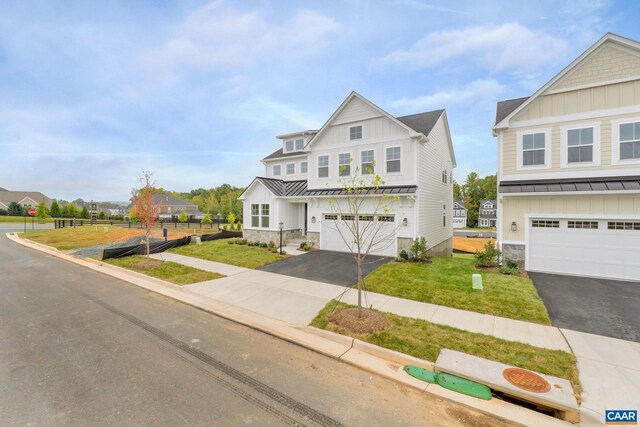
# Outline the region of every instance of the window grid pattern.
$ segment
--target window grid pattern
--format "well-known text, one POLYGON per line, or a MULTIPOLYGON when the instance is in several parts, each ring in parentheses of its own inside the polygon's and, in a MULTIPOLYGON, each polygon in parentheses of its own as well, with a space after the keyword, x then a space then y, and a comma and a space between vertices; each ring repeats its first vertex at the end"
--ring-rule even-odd
POLYGON ((272 171, 273 169, 273 175, 276 176, 280 176, 281 174, 281 165, 274 165, 272 171))
POLYGON ((372 221, 374 220, 374 216, 372 215, 359 215, 359 221, 372 221))
POLYGON ((268 228, 269 226, 269 213, 270 211, 269 204, 262 204, 261 207, 261 227, 264 228, 268 228))
POLYGON ((545 133, 536 133, 532 134, 523 135, 522 147, 523 153, 523 166, 545 165, 545 133))
POLYGON ((369 150, 361 152, 361 175, 369 175, 374 173, 374 150, 369 150))
POLYGON ((308 162, 301 162, 300 167, 301 173, 305 174, 308 173, 308 162))
POLYGON ((287 175, 291 175, 295 174, 295 164, 291 163, 286 165, 286 173, 287 175))
POLYGON ((593 128, 574 129, 568 130, 567 135, 567 163, 593 162, 593 128))
POLYGON ((252 204, 251 207, 251 226, 256 228, 260 226, 260 220, 259 216, 260 210, 259 204, 252 204))
POLYGON ((297 139, 295 142, 295 149, 298 150, 303 150, 304 146, 304 139, 297 139))
POLYGON ((329 157, 328 155, 318 156, 318 177, 321 178, 325 178, 329 176, 329 157))
POLYGON ((362 126, 352 126, 354 127, 350 127, 350 140, 355 140, 362 139, 362 126))
POLYGON ((612 221, 608 223, 608 230, 625 230, 640 231, 640 221, 612 221))
POLYGON ((387 168, 386 172, 389 173, 400 172, 401 168, 401 147, 391 147, 386 149, 386 168, 387 168))
POLYGON ((589 221, 573 220, 569 220, 568 223, 568 228, 571 229, 598 229, 598 222, 596 221, 589 221))
POLYGON ((334 214, 325 214, 325 220, 332 220, 334 221, 338 219, 338 215, 334 214))
POLYGON ((339 176, 350 176, 351 172, 350 171, 350 153, 340 153, 339 156, 338 168, 339 176))
POLYGON ((355 215, 341 215, 341 219, 344 221, 354 221, 355 219, 355 215))
POLYGON ((636 122, 634 123, 630 123, 620 124, 620 160, 636 159, 640 159, 640 122, 636 122))
POLYGON ((293 151, 294 147, 294 141, 292 140, 285 142, 285 149, 287 152, 292 151, 293 151))
POLYGON ((379 215, 378 217, 378 221, 381 222, 394 222, 395 220, 394 216, 392 215, 379 215))
POLYGON ((559 221, 557 220, 532 220, 532 227, 537 228, 559 228, 559 221))

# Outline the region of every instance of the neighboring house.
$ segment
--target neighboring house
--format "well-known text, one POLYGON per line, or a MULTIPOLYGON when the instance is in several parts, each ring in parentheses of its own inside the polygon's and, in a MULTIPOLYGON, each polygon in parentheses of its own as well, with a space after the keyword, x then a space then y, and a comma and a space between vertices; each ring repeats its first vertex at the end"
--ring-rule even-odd
POLYGON ((481 200, 479 205, 478 220, 478 227, 485 228, 496 227, 497 219, 497 200, 481 200))
POLYGON ((159 213, 158 216, 162 221, 177 221, 181 212, 184 210, 189 220, 204 218, 205 214, 197 209, 197 205, 181 199, 163 194, 153 194, 153 205, 157 208, 159 213))
POLYGON ((343 204, 347 196, 342 184, 344 177, 354 173, 356 168, 365 171, 373 167, 385 182, 371 198, 366 208, 371 209, 381 195, 388 195, 389 211, 376 216, 371 212, 363 212, 362 221, 372 220, 382 222, 380 234, 391 236, 387 245, 373 252, 395 257, 401 249, 408 249, 415 236, 425 236, 434 255, 450 255, 452 250, 452 171, 455 166, 455 159, 445 110, 441 110, 401 117, 392 116, 353 91, 319 130, 303 131, 279 136, 283 147, 263 159, 266 177, 257 177, 239 198, 243 201, 244 235, 248 240, 279 241, 279 222, 283 223, 284 239, 303 238, 322 249, 348 252, 350 243, 344 241, 337 230, 342 219, 337 216, 331 202, 343 204))
POLYGON ((498 141, 499 151, 498 190, 500 207, 498 211, 498 238, 505 258, 523 260, 527 270, 578 275, 636 280, 640 277, 640 43, 608 33, 546 84, 529 97, 499 102, 493 132, 498 141))
POLYGON ((0 209, 7 209, 12 202, 15 202, 24 207, 37 207, 43 200, 47 208, 51 208, 52 199, 51 199, 40 192, 26 191, 12 191, 4 190, 0 192, 0 209))
POLYGON ((454 229, 462 229, 466 228, 467 224, 467 210, 464 205, 464 202, 460 200, 453 202, 453 216, 452 225, 454 229))

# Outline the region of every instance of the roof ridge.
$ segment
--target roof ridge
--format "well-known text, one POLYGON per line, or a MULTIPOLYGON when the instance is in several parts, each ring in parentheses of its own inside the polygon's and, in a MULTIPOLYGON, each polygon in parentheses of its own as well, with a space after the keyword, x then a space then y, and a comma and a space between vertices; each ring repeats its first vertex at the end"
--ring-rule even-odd
POLYGON ((428 114, 438 112, 443 112, 445 111, 444 107, 443 109, 439 109, 428 111, 417 113, 410 114, 401 116, 396 116, 395 118, 397 119, 415 116, 424 114, 428 114))

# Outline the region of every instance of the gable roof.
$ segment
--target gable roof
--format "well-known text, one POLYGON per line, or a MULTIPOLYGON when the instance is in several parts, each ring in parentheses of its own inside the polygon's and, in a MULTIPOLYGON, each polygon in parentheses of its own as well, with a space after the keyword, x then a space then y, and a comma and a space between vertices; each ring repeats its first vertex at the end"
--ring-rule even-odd
MULTIPOLYGON (((625 47, 640 51, 640 43, 630 39, 609 32, 600 39, 566 67, 544 85, 532 95, 499 120, 493 127, 494 135, 497 128, 501 128, 506 127, 505 121, 524 109, 546 91, 582 63, 601 47, 606 43, 613 43, 621 45, 625 47)), ((496 113, 496 118, 499 116, 496 113)))
POLYGON ((444 113, 444 109, 421 113, 398 117, 396 118, 398 120, 413 130, 426 136, 430 133, 440 117, 444 113))
POLYGON ((485 204, 486 203, 491 203, 494 207, 497 206, 497 200, 480 200, 480 201, 479 205, 481 206, 485 204))
POLYGON ((466 212, 467 208, 465 206, 463 201, 461 200, 454 200, 454 209, 464 209, 466 212), (458 205, 458 207, 455 206, 458 205))
POLYGON ((157 194, 153 194, 153 204, 156 205, 182 206, 186 207, 189 206, 189 207, 196 206, 194 203, 183 200, 175 197, 160 193, 155 193, 157 194))
POLYGON ((530 97, 526 97, 518 98, 501 101, 497 102, 496 113, 496 118, 495 122, 496 126, 499 123, 527 100, 530 97))
POLYGON ((41 192, 27 191, 14 191, 0 190, 0 199, 4 204, 8 206, 12 202, 18 203, 24 199, 29 198, 35 202, 35 203, 39 203, 44 200, 46 206, 50 207, 52 200, 41 192))

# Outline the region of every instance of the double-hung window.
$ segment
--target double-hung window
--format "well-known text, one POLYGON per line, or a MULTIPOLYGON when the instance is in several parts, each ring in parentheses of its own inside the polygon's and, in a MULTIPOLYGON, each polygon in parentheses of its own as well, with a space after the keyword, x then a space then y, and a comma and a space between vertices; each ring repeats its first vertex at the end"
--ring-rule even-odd
POLYGON ((545 133, 534 133, 532 134, 525 134, 522 138, 522 166, 528 166, 545 165, 545 133))
POLYGON ((351 172, 350 171, 350 153, 340 153, 338 156, 338 175, 341 176, 350 176, 351 172))
POLYGON ((327 178, 329 175, 329 156, 327 155, 323 155, 318 157, 318 177, 321 178, 327 178))
POLYGON ((281 174, 281 165, 274 165, 272 170, 273 172, 273 176, 280 176, 281 174))
POLYGON ((369 175, 374 173, 374 150, 367 150, 361 152, 361 175, 369 175))
POLYGON ((269 204, 262 204, 261 207, 261 227, 264 228, 269 228, 269 204))
POLYGON ((401 171, 401 147, 391 147, 386 149, 386 173, 395 173, 401 171))
POLYGON ((303 175, 304 174, 308 173, 308 162, 304 161, 305 162, 301 162, 300 167, 300 171, 303 175))
POLYGON ((296 151, 303 150, 304 146, 304 139, 298 139, 296 140, 295 141, 295 149, 296 151))
POLYGON ((362 139, 362 126, 352 126, 354 127, 350 127, 350 140, 355 140, 362 139))
POLYGON ((633 123, 624 123, 619 125, 620 145, 619 151, 620 155, 620 160, 640 159, 640 122, 635 122, 633 123))
POLYGON ((290 163, 286 165, 286 174, 289 175, 294 175, 295 173, 295 165, 294 163, 290 163))
POLYGON ((251 204, 251 226, 256 228, 260 227, 260 218, 259 216, 260 212, 260 205, 258 204, 251 204))
POLYGON ((567 132, 567 163, 593 162, 594 136, 594 129, 590 126, 589 128, 573 129, 569 129, 567 132))
POLYGON ((293 151, 294 149, 294 141, 292 140, 290 140, 285 142, 285 151, 288 152, 293 151))

